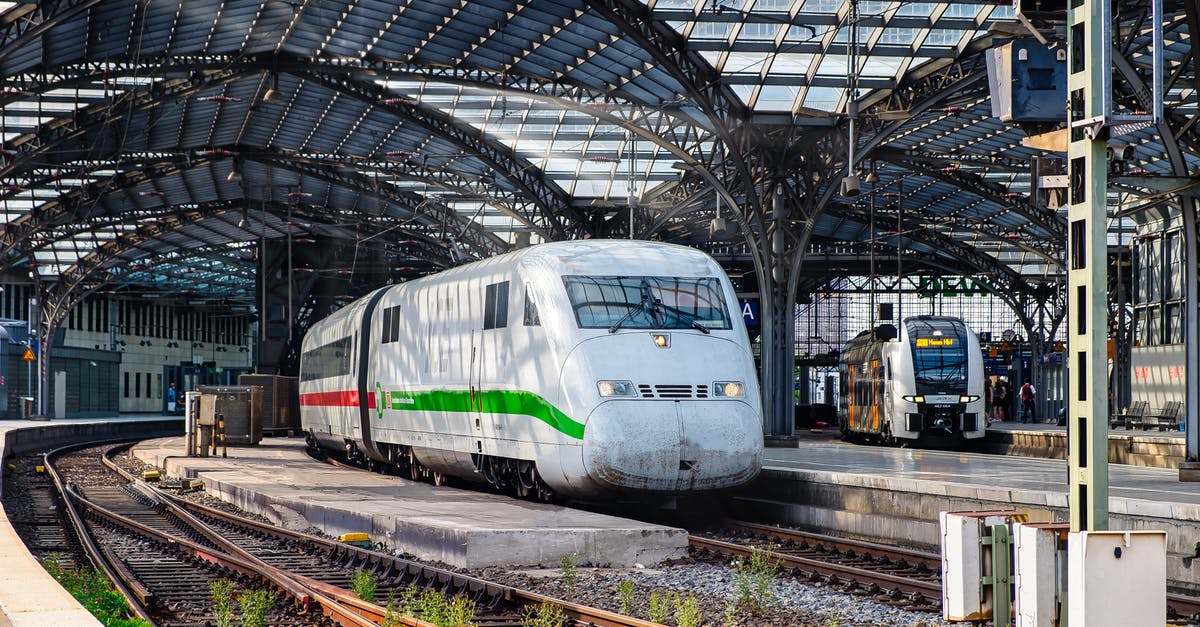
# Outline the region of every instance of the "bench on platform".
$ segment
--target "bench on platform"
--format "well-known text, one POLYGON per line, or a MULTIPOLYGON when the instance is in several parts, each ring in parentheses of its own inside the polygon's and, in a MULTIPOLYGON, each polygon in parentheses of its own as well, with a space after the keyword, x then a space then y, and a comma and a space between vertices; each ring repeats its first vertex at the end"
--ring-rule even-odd
POLYGON ((1154 420, 1148 420, 1143 423, 1143 429, 1151 427, 1157 427, 1159 431, 1164 431, 1170 429, 1178 429, 1183 417, 1183 409, 1182 402, 1178 401, 1168 401, 1160 408, 1147 417, 1154 420))
POLYGON ((1119 414, 1112 416, 1110 422, 1110 428, 1121 426, 1128 428, 1142 427, 1145 419, 1149 411, 1148 402, 1144 401, 1133 401, 1119 414))

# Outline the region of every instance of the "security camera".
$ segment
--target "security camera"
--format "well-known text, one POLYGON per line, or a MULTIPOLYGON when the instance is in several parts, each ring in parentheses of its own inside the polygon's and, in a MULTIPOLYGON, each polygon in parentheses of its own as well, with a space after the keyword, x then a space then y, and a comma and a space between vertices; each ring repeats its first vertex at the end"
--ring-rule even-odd
POLYGON ((1130 161, 1134 156, 1134 147, 1124 142, 1108 142, 1106 151, 1109 161, 1130 161))
POLYGON ((861 185, 858 175, 851 174, 842 179, 841 188, 841 193, 843 196, 854 197, 858 196, 861 191, 861 185))

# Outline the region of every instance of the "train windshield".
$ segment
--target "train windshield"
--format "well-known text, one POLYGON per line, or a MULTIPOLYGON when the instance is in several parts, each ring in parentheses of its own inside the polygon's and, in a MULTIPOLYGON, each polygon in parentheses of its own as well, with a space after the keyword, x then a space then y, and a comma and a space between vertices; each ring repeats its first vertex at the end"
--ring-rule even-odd
POLYGON ((635 329, 677 329, 696 328, 706 332, 712 329, 731 329, 731 322, 718 279, 711 277, 607 276, 567 276, 563 277, 569 300, 580 328, 635 329))
POLYGON ((906 321, 914 360, 914 373, 918 393, 948 392, 952 388, 960 388, 967 383, 968 368, 967 345, 965 328, 960 321, 943 319, 911 319, 906 321))

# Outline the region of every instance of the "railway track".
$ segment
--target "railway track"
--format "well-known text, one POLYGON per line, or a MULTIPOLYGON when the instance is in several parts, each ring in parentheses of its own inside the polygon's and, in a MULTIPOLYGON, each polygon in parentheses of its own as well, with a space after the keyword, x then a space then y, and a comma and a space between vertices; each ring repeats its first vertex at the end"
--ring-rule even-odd
POLYGON ((935 555, 758 524, 733 521, 727 524, 727 530, 735 541, 722 540, 693 534, 689 539, 691 547, 703 554, 748 558, 757 555, 805 579, 867 595, 875 600, 907 610, 925 612, 941 612, 940 558, 935 555))
MULTIPOLYGON (((726 529, 742 538, 737 543, 694 536, 689 541, 699 551, 747 558, 757 550, 765 557, 807 578, 871 594, 876 600, 916 611, 940 612, 941 598, 940 570, 941 558, 937 554, 742 521, 726 521, 726 529)), ((1170 592, 1167 596, 1167 618, 1176 625, 1200 625, 1200 598, 1170 592)))
MULTIPOLYGON (((356 573, 367 572, 377 582, 376 599, 411 599, 415 591, 436 590, 447 598, 459 596, 472 600, 476 624, 500 627, 520 625, 540 612, 561 613, 570 625, 605 627, 653 627, 651 622, 526 591, 310 535, 282 529, 174 497, 164 489, 151 487, 110 459, 118 447, 112 447, 102 457, 97 453, 47 457, 48 474, 62 485, 86 530, 99 536, 97 555, 115 564, 107 569, 117 581, 125 581, 122 591, 145 606, 140 613, 160 625, 192 625, 212 619, 209 583, 222 578, 236 582, 238 587, 278 591, 283 598, 272 606, 271 625, 375 625, 388 620, 388 608, 361 600, 350 591, 356 573)), ((428 625, 407 618, 405 625, 428 625)))

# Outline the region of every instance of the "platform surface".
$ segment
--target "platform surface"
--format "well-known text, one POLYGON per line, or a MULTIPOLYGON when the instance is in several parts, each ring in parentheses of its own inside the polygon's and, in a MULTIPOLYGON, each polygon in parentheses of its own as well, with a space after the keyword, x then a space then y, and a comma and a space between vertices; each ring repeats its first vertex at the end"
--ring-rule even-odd
POLYGON ((687 534, 684 530, 551 505, 529 502, 489 493, 427 484, 375 473, 331 466, 308 457, 301 438, 267 438, 258 446, 227 448, 228 457, 186 457, 183 437, 145 441, 135 447, 131 454, 174 477, 202 479, 207 493, 297 531, 313 526, 332 536, 353 532, 369 532, 373 541, 426 560, 434 560, 466 568, 525 565, 560 566, 564 557, 574 555, 579 564, 620 567, 654 564, 687 555, 687 534))
MULTIPOLYGON (((849 444, 829 438, 810 438, 799 440, 797 447, 769 448, 764 451, 764 467, 776 470, 835 474, 847 480, 859 482, 869 479, 874 485, 909 490, 932 490, 945 492, 947 484, 987 491, 1016 491, 1046 493, 1052 505, 1056 500, 1066 507, 1068 490, 1067 464, 1065 460, 972 453, 950 450, 902 448, 849 444)), ((1127 465, 1109 463, 1110 511, 1115 513, 1132 506, 1127 501, 1153 502, 1173 507, 1175 513, 1192 520, 1200 520, 1200 483, 1180 482, 1178 469, 1127 465)), ((1050 425, 1016 425, 1001 427, 1013 431, 1033 431, 1064 430, 1050 425)), ((1133 432, 1139 437, 1183 438, 1177 431, 1156 434, 1133 432)))

